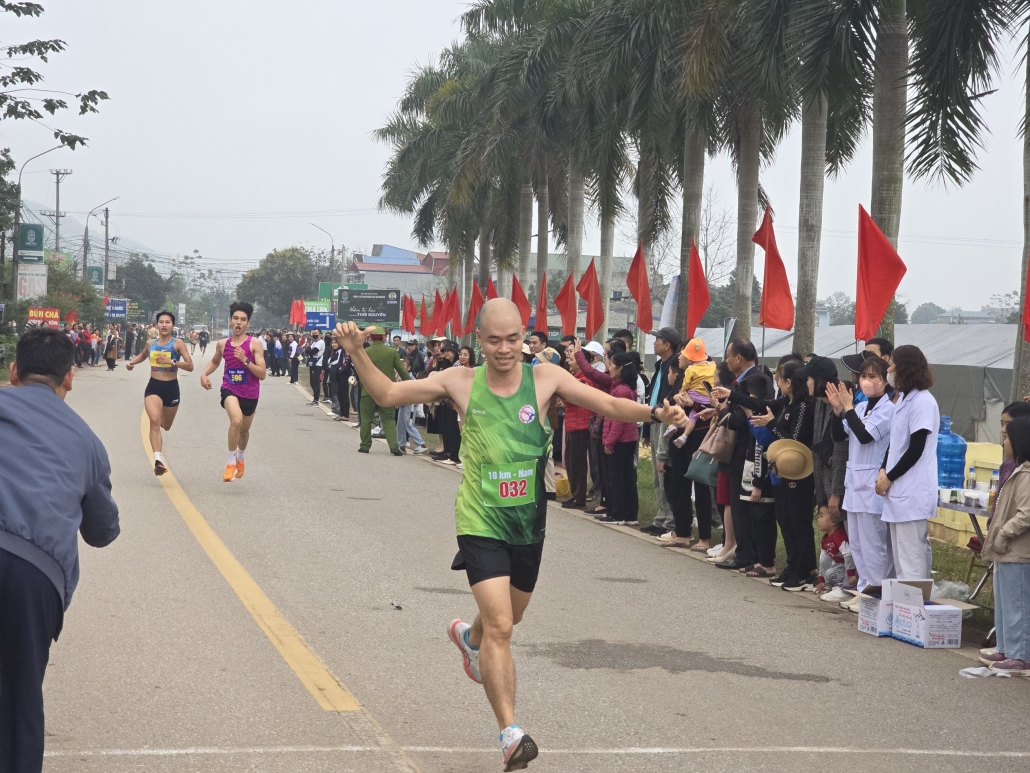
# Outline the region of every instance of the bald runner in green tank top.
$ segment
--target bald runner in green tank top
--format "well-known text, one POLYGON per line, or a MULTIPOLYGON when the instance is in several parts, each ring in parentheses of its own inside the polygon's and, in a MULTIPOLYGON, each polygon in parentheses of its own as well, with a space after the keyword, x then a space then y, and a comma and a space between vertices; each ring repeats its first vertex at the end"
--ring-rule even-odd
POLYGON ((511 397, 499 397, 490 390, 486 382, 486 367, 476 368, 463 429, 460 457, 465 469, 456 500, 457 534, 497 539, 512 545, 526 545, 543 542, 546 520, 546 498, 544 479, 552 431, 542 425, 539 418, 535 383, 532 367, 523 362, 520 387, 511 397))

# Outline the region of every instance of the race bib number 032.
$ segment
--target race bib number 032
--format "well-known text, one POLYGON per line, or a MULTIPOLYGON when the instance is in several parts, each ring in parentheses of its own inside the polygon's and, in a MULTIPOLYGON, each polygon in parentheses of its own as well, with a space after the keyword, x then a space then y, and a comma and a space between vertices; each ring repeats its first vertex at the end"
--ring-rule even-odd
POLYGON ((532 503, 535 501, 536 487, 536 470, 535 463, 529 462, 482 466, 482 482, 485 505, 489 507, 509 507, 532 503))
POLYGON ((238 385, 247 383, 248 372, 246 368, 229 368, 227 372, 229 383, 238 385))

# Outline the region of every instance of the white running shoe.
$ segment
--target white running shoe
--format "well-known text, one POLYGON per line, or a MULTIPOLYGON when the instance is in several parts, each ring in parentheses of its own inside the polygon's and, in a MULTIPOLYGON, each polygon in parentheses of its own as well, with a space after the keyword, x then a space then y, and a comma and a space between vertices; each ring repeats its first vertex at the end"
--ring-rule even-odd
POLYGON ((676 536, 674 531, 669 531, 657 537, 660 542, 671 542, 675 541, 676 536))
POLYGON ((454 619, 447 628, 449 637, 462 654, 464 670, 468 677, 477 683, 482 684, 479 668, 479 649, 471 647, 467 641, 467 633, 471 626, 460 619, 454 619))
POLYGON ((525 769, 530 761, 538 757, 538 749, 532 738, 526 734, 516 725, 510 725, 502 731, 500 735, 502 759, 505 773, 525 769))
POLYGON ((723 543, 719 543, 719 544, 713 547, 709 548, 706 552, 709 557, 716 557, 721 553, 724 546, 723 543))
POLYGON ((822 601, 829 602, 838 602, 848 601, 853 597, 838 586, 823 594, 818 598, 822 601))
POLYGON ((414 451, 413 450, 414 455, 421 455, 429 452, 425 445, 421 446, 417 446, 414 451))

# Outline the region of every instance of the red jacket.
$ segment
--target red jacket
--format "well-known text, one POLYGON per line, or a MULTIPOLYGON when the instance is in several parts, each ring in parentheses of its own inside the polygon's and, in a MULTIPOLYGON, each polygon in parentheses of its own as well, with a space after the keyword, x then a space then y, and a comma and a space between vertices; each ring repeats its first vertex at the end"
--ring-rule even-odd
MULTIPOLYGON (((639 436, 637 422, 625 422, 606 417, 603 434, 603 442, 606 449, 613 449, 616 443, 625 442, 637 443, 639 436)), ((618 398, 624 398, 636 403, 636 391, 620 381, 613 384, 610 391, 611 396, 618 398)))
MULTIPOLYGON (((564 427, 566 432, 583 431, 589 429, 589 422, 594 413, 589 410, 581 406, 565 401, 565 408, 564 427)), ((588 386, 592 383, 581 373, 574 376, 580 381, 588 386)))

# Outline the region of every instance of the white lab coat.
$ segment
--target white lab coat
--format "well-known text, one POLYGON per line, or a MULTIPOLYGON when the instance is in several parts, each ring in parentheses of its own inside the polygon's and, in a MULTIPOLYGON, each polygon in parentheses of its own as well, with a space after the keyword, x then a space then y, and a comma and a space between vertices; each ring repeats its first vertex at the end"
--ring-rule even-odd
POLYGON ((935 398, 926 390, 916 390, 901 396, 898 401, 890 432, 890 447, 886 470, 891 470, 908 448, 911 434, 919 430, 930 430, 924 450, 920 458, 912 468, 893 482, 884 499, 882 520, 889 523, 899 523, 929 519, 935 517, 938 498, 937 457, 937 444, 940 421, 939 409, 935 398))
POLYGON ((845 420, 844 428, 849 437, 849 455, 846 474, 843 507, 846 512, 882 514, 884 505, 883 497, 875 493, 875 482, 891 439, 891 427, 896 411, 896 405, 885 396, 876 403, 872 412, 867 416, 869 402, 864 402, 854 405, 855 412, 873 439, 871 443, 861 444, 845 420))

